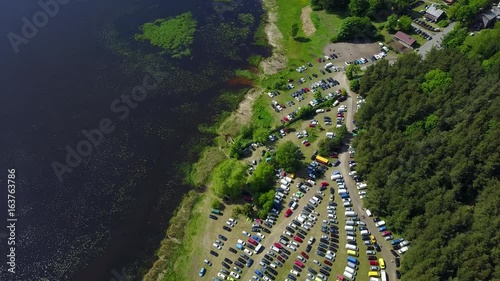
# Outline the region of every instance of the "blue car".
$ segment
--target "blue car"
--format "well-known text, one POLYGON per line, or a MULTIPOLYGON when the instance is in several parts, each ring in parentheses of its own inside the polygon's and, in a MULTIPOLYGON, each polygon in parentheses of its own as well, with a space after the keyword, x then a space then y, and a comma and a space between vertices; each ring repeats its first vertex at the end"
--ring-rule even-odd
POLYGON ((261 237, 260 239, 257 235, 253 235, 252 238, 257 241, 260 242, 261 242, 261 237))
POLYGON ((259 270, 255 270, 255 272, 259 277, 263 277, 263 275, 259 270))
POLYGON ((381 232, 386 230, 386 226, 382 226, 378 228, 378 231, 381 232))
POLYGON ((205 275, 206 271, 206 270, 203 266, 200 270, 199 275, 201 277, 203 277, 205 275))
POLYGON ((391 243, 390 241, 391 245, 395 245, 400 243, 401 242, 405 240, 401 238, 397 238, 399 239, 392 240, 391 243))
POLYGON ((248 267, 252 266, 254 261, 252 261, 254 260, 250 258, 247 262, 246 265, 248 267))

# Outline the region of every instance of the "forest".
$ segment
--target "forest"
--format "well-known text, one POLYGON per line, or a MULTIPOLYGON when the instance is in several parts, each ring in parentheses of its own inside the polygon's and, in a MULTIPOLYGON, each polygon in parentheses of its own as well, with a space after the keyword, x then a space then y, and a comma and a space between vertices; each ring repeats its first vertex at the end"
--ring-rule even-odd
POLYGON ((412 248, 404 255, 401 269, 404 280, 500 280, 500 210, 498 200, 500 196, 500 137, 500 63, 498 59, 498 47, 490 41, 498 39, 500 24, 495 29, 484 33, 472 43, 466 41, 459 28, 446 39, 444 49, 431 51, 424 60, 414 53, 403 56, 392 66, 387 62, 383 61, 367 69, 360 83, 360 94, 366 97, 366 102, 357 113, 356 121, 360 129, 359 136, 354 139, 358 164, 357 172, 367 181, 369 187, 368 208, 372 209, 390 225, 392 231, 411 241, 412 248))

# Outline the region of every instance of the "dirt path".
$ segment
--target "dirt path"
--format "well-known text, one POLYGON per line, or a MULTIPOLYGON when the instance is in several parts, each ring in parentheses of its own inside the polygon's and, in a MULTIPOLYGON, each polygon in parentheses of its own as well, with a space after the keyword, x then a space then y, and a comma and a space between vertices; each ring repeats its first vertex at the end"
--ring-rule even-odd
POLYGON ((276 23, 278 20, 276 9, 277 9, 277 5, 275 0, 265 0, 263 1, 267 14, 267 21, 265 27, 265 31, 269 43, 273 48, 272 56, 262 61, 260 66, 261 66, 265 75, 269 75, 274 74, 285 68, 286 68, 288 60, 285 54, 283 44, 282 42, 283 36, 277 26, 276 23))
POLYGON ((243 101, 241 101, 237 109, 234 114, 236 122, 243 125, 249 123, 252 116, 252 108, 254 103, 261 91, 260 89, 252 88, 247 92, 243 101))
POLYGON ((302 8, 301 18, 302 22, 302 28, 305 35, 309 37, 309 36, 313 35, 316 31, 316 29, 311 19, 311 16, 312 8, 309 6, 302 8))

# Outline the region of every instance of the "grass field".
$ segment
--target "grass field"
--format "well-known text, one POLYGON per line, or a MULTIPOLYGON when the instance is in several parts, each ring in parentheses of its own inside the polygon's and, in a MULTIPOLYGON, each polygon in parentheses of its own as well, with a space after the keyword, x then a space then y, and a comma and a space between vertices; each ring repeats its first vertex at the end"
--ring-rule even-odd
POLYGON ((316 28, 316 32, 310 37, 306 37, 300 27, 296 38, 291 37, 292 26, 295 22, 302 28, 302 23, 300 17, 302 8, 310 4, 310 0, 277 0, 279 9, 279 12, 277 25, 283 35, 286 54, 289 60, 289 66, 294 68, 303 64, 313 59, 322 53, 323 48, 337 32, 338 27, 344 14, 328 14, 323 11, 312 11, 311 18, 316 28))

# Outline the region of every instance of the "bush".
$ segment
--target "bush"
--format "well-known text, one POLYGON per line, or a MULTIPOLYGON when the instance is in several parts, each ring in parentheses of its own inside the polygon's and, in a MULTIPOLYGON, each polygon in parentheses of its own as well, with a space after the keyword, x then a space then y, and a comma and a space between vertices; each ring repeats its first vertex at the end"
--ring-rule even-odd
POLYGON ((359 90, 360 86, 360 81, 359 79, 355 79, 350 82, 350 88, 353 92, 357 92, 359 90))
POLYGON ((217 198, 213 198, 215 199, 212 199, 211 204, 210 203, 211 208, 216 209, 222 210, 223 206, 224 206, 221 201, 217 198))

